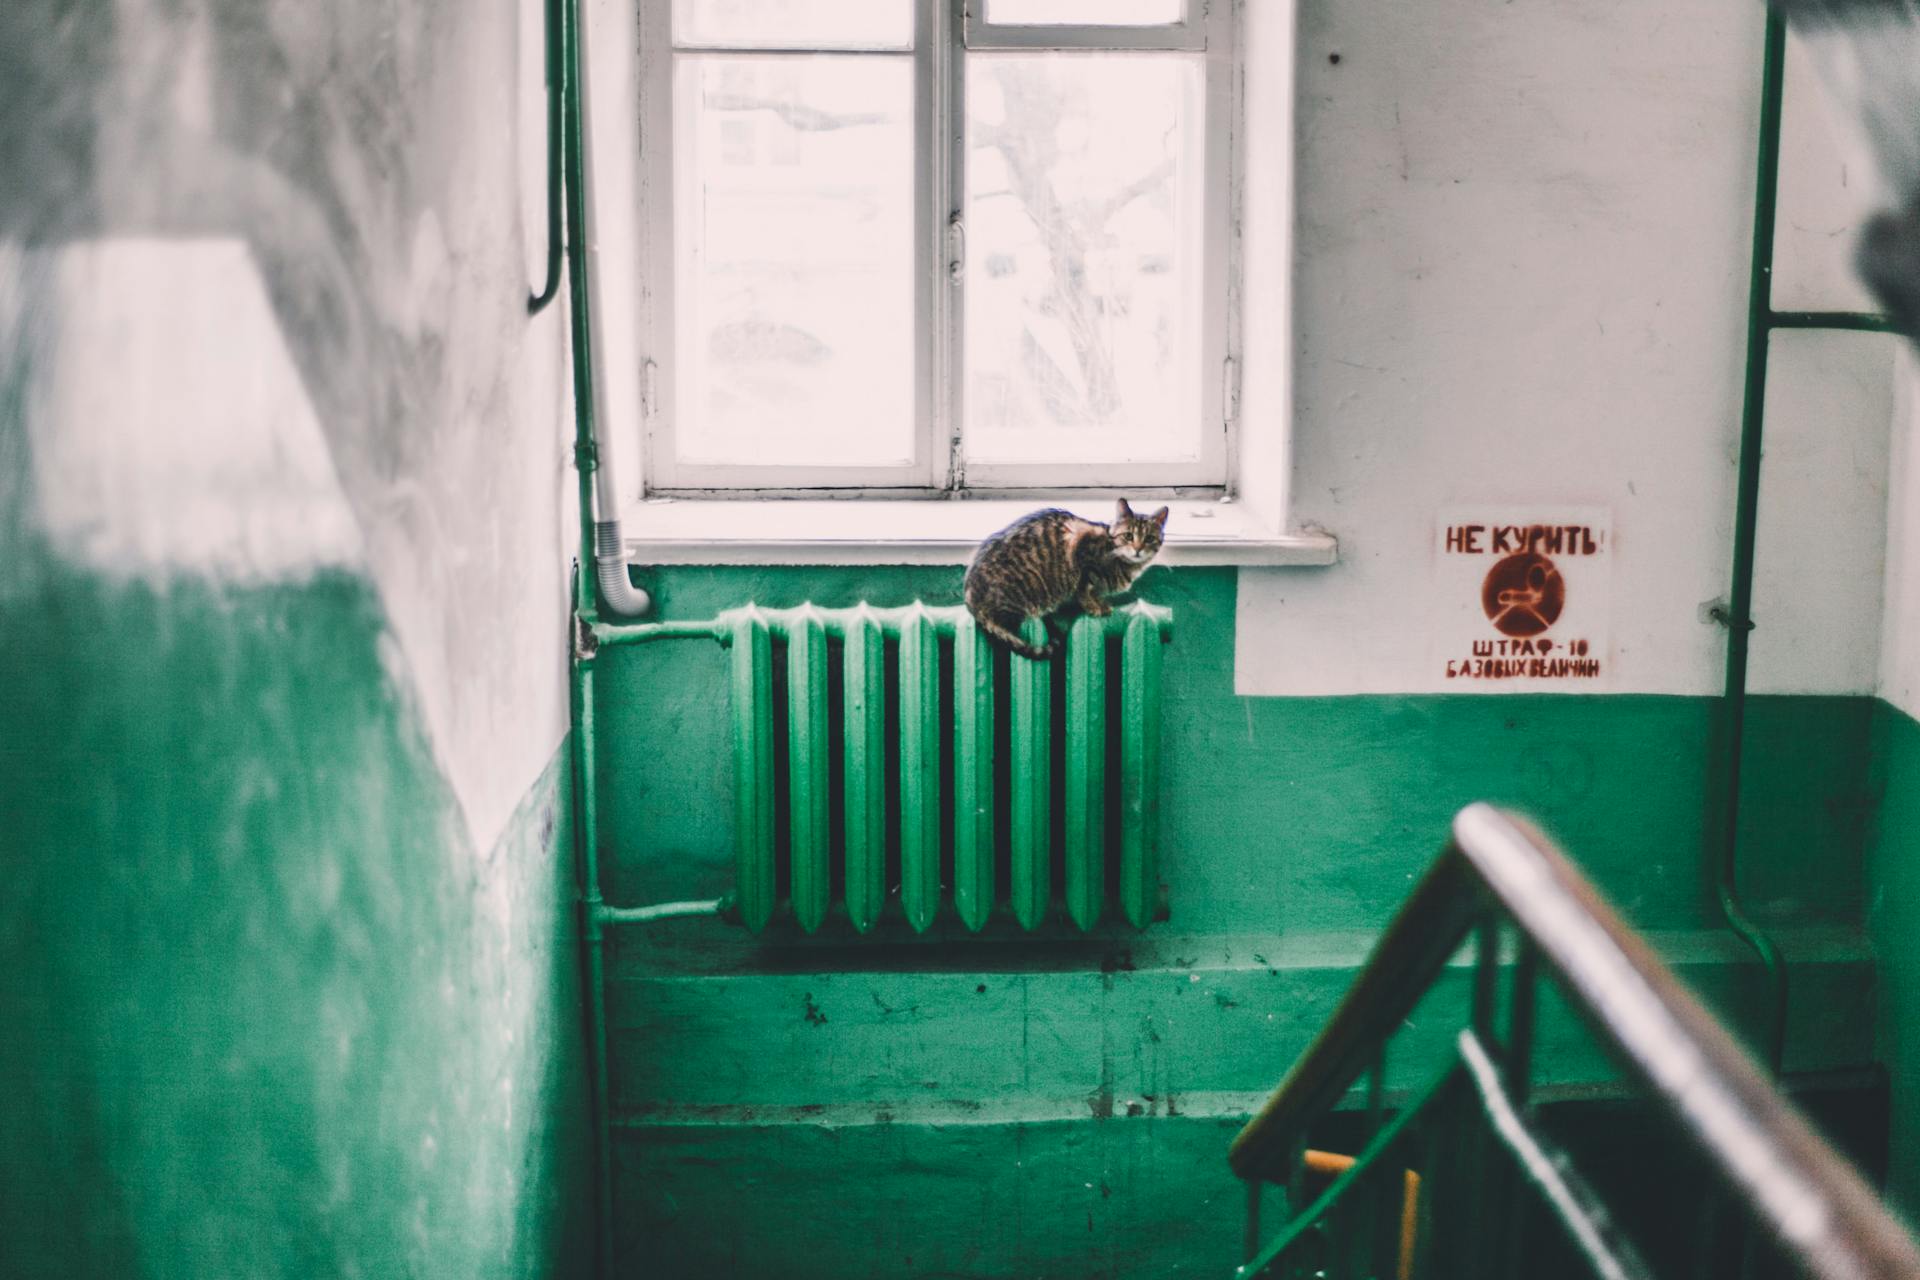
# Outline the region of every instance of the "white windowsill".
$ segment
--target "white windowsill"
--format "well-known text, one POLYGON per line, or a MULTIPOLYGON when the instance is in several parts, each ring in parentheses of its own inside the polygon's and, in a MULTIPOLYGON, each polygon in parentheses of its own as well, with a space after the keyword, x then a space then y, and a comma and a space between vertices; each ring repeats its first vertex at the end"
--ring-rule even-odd
MULTIPOLYGON (((1036 498, 1012 500, 645 500, 628 507, 624 527, 631 561, 640 565, 955 565, 967 563, 980 540, 1025 513, 1049 505, 1063 506, 1099 520, 1109 517, 1113 504, 1106 498, 1036 498)), ((1284 533, 1265 528, 1245 506, 1227 500, 1174 500, 1160 563, 1193 566, 1315 566, 1335 563, 1338 545, 1331 534, 1313 530, 1284 533)))

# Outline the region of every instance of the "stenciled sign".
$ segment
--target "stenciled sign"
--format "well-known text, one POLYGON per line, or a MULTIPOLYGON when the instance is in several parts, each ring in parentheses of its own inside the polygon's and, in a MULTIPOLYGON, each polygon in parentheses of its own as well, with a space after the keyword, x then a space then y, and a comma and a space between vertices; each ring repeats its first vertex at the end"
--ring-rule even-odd
POLYGON ((1488 507, 1442 509, 1437 520, 1435 652, 1448 683, 1468 687, 1490 683, 1516 687, 1591 685, 1609 675, 1607 633, 1611 587, 1611 514, 1606 508, 1488 507))

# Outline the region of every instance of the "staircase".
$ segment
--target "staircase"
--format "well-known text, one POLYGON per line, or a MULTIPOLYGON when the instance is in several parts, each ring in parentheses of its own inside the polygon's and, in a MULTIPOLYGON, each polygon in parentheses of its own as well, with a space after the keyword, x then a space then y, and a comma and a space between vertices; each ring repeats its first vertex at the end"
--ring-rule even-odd
POLYGON ((1553 845, 1522 821, 1482 804, 1455 818, 1451 842, 1404 905, 1322 1032, 1232 1144, 1228 1162, 1247 1187, 1245 1261, 1235 1276, 1375 1280, 1438 1276, 1750 1277, 1808 1275, 1827 1280, 1920 1277, 1920 1249, 1862 1178, 1553 845), (1554 1119, 1555 1101, 1532 1090, 1536 1011, 1543 996, 1564 999, 1614 1057, 1643 1106, 1621 1113, 1621 1129, 1642 1125, 1641 1149, 1602 1158, 1608 1177, 1592 1177, 1594 1098, 1578 1109, 1588 1118, 1584 1151, 1554 1119), (1473 999, 1445 1068, 1423 1080, 1389 1081, 1388 1051, 1452 957, 1467 944, 1475 949, 1473 999), (1362 1124, 1345 1126, 1352 1155, 1324 1148, 1354 1102, 1362 1124), (1266 1232, 1262 1215, 1277 1207, 1275 1229, 1266 1232))

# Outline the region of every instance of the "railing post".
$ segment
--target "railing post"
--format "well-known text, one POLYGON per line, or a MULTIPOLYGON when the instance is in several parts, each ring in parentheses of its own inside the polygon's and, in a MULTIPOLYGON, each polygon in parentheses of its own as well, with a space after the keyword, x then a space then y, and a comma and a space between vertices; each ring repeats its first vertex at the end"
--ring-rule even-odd
MULTIPOLYGON (((1382 1267, 1398 1237, 1399 1203, 1404 1194, 1404 1174, 1399 1162, 1394 1162, 1370 1172, 1371 1185, 1364 1191, 1365 1214, 1366 1266, 1362 1274, 1380 1280, 1391 1274, 1390 1267, 1382 1267)), ((1383 1122, 1387 1051, 1387 1042, 1382 1041, 1368 1072, 1366 1137, 1362 1147, 1370 1145, 1381 1130, 1383 1122)))
POLYGON ((1258 1176, 1245 1179, 1246 1207, 1243 1241, 1243 1264, 1250 1263, 1257 1254, 1260 1246, 1260 1217, 1263 1182, 1258 1176))
POLYGON ((1490 912, 1481 917, 1476 930, 1476 944, 1471 1013, 1471 1024, 1483 1043, 1490 1048, 1496 1043, 1494 1029, 1498 974, 1500 929, 1497 917, 1490 912))
POLYGON ((1526 1107, 1530 1099, 1532 1050, 1534 1041, 1539 954, 1537 946, 1523 935, 1518 941, 1518 954, 1512 976, 1507 1037, 1502 1057, 1505 1087, 1517 1106, 1526 1107))

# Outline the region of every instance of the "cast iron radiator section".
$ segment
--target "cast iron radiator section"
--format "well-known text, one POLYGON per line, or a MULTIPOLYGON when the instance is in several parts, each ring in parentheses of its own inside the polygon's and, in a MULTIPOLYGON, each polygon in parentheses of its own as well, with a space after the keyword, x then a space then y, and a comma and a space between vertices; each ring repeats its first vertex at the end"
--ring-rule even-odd
MULTIPOLYGON (((1032 931, 1047 919, 1052 901, 1056 846, 1066 918, 1081 931, 1095 927, 1111 897, 1128 923, 1145 928, 1160 902, 1157 862, 1160 649, 1172 636, 1172 611, 1141 602, 1070 623, 1061 655, 1046 663, 1009 655, 990 645, 965 608, 914 603, 900 608, 735 608, 708 622, 596 628, 608 640, 644 638, 622 634, 657 629, 659 636, 709 635, 729 648, 737 864, 736 909, 749 930, 765 928, 784 896, 799 927, 813 933, 827 920, 837 890, 854 930, 870 932, 887 909, 889 872, 897 869, 900 910, 914 931, 924 931, 938 920, 945 898, 964 927, 977 932, 1002 903, 1022 928, 1032 931)), ((1039 643, 1046 633, 1036 619, 1026 634, 1039 643)))

